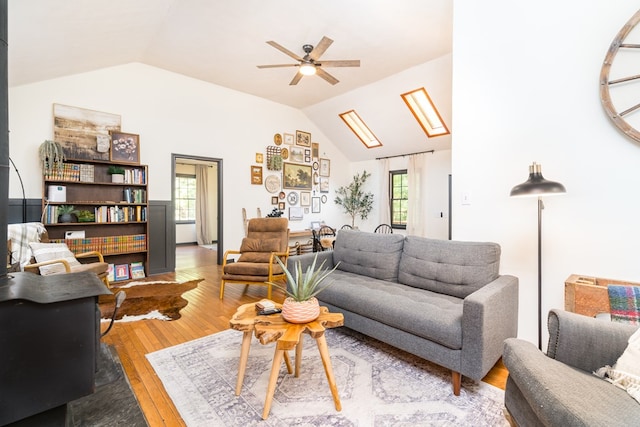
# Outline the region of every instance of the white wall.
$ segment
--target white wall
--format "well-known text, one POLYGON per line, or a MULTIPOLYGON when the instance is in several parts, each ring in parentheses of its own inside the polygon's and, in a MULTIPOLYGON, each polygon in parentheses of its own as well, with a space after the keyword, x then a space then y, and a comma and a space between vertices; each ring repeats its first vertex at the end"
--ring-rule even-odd
MULTIPOLYGON (((227 248, 238 247, 244 234, 241 213, 242 206, 252 213, 258 205, 265 214, 271 210, 271 196, 262 185, 250 185, 250 166, 254 161, 256 152, 265 152, 266 146, 273 144, 273 134, 294 131, 299 129, 311 132, 313 141, 320 143, 323 155, 331 159, 331 184, 348 180, 346 159, 306 116, 296 109, 145 65, 133 63, 82 74, 10 88, 9 99, 10 155, 22 172, 27 198, 40 198, 42 194, 41 174, 37 154, 38 145, 44 140, 53 138, 52 104, 57 103, 122 115, 122 131, 140 134, 141 163, 149 165, 149 200, 171 200, 171 153, 218 158, 223 159, 224 243, 227 248)), ((321 214, 309 214, 303 223, 291 223, 291 229, 305 229, 311 220, 332 220, 332 204, 326 204, 321 214)), ((20 198, 21 194, 16 175, 10 173, 10 198, 20 198)))
MULTIPOLYGON (((534 161, 541 162, 545 178, 563 183, 568 191, 567 195, 544 198, 543 229, 543 321, 546 325, 546 314, 551 307, 564 307, 564 281, 571 273, 640 281, 640 263, 638 257, 640 198, 636 196, 640 183, 640 145, 620 134, 606 116, 600 103, 598 78, 604 57, 615 35, 639 7, 635 2, 593 0, 587 3, 578 0, 529 2, 457 0, 454 5, 453 92, 453 141, 452 156, 454 203, 453 235, 455 239, 496 241, 502 245, 502 272, 520 277, 520 337, 537 343, 537 218, 536 199, 509 199, 510 188, 528 179, 528 165, 534 161), (470 195, 472 205, 464 206, 459 202, 464 192, 470 195)), ((543 349, 547 345, 544 326, 543 349)))

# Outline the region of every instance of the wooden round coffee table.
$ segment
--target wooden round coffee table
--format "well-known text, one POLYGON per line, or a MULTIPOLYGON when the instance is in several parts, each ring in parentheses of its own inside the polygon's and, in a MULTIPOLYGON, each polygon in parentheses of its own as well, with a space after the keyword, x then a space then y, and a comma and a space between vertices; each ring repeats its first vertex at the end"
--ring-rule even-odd
POLYGON ((240 395, 249 354, 252 332, 257 337, 262 345, 276 342, 276 346, 269 381, 262 418, 267 419, 271 406, 281 364, 284 358, 290 375, 292 371, 287 351, 295 348, 295 377, 299 376, 302 353, 302 344, 301 333, 307 333, 315 340, 318 348, 337 412, 341 410, 341 405, 324 332, 326 328, 332 328, 342 326, 344 322, 343 313, 330 313, 327 307, 320 307, 320 316, 314 321, 304 324, 295 324, 285 321, 280 314, 276 314, 265 316, 257 315, 254 302, 240 306, 230 321, 230 328, 243 332, 243 337, 236 389, 236 395, 240 395))

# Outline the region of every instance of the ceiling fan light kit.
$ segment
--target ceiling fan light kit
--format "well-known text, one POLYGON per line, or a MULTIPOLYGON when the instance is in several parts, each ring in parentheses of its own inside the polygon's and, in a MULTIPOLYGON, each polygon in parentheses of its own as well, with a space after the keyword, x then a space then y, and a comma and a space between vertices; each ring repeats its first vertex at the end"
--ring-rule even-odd
POLYGON ((260 65, 256 66, 259 68, 299 67, 298 71, 291 81, 289 85, 295 85, 300 81, 303 76, 310 76, 316 74, 323 79, 334 86, 340 81, 324 70, 323 67, 360 67, 360 60, 333 60, 317 62, 327 49, 334 41, 325 36, 321 40, 315 47, 309 44, 302 45, 302 49, 306 54, 302 57, 292 52, 274 41, 267 41, 266 43, 299 62, 295 64, 282 64, 260 65))

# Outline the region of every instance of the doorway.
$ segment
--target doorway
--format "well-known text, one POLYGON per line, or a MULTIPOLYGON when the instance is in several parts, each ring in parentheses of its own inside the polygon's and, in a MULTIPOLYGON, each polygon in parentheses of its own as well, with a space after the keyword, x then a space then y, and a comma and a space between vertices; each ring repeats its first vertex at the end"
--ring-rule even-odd
POLYGON ((222 183, 222 159, 180 154, 172 154, 172 192, 173 222, 175 241, 175 247, 185 244, 196 244, 216 251, 216 264, 222 264, 223 244, 222 183), (177 190, 179 186, 184 188, 177 190), (184 190, 189 187, 189 191, 184 190))

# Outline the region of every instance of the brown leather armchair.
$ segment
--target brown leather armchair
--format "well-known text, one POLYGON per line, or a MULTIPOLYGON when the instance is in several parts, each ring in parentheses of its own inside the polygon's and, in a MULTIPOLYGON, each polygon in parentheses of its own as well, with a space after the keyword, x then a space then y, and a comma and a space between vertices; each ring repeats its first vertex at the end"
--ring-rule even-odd
POLYGON ((243 239, 240 250, 227 250, 223 256, 222 275, 220 293, 220 300, 224 297, 225 283, 241 283, 247 285, 260 285, 267 286, 267 298, 271 300, 272 292, 272 285, 266 282, 282 281, 287 282, 285 273, 275 260, 277 255, 285 265, 289 254, 289 237, 288 220, 284 218, 255 218, 248 221, 247 236, 243 239), (237 260, 230 262, 230 255, 240 255, 237 260))

